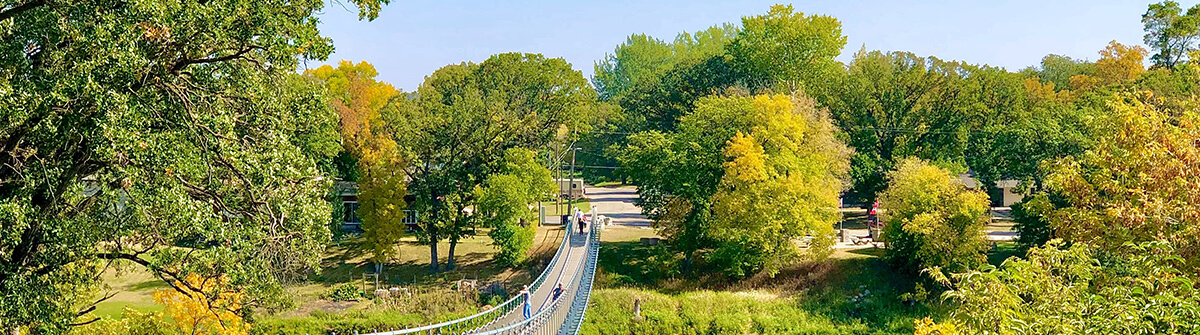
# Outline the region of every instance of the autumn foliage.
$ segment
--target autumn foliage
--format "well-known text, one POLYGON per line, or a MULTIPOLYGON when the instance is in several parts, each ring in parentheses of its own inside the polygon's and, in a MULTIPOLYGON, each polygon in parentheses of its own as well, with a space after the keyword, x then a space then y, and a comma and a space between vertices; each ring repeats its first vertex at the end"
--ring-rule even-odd
POLYGON ((1098 138, 1095 148, 1078 157, 1070 157, 1047 162, 1047 169, 1052 171, 1047 181, 1049 189, 1064 196, 1069 205, 1048 215, 1058 237, 1081 242, 1089 242, 1110 250, 1121 250, 1127 242, 1171 241, 1193 270, 1200 266, 1200 203, 1200 116, 1197 112, 1200 108, 1196 101, 1185 102, 1182 109, 1164 107, 1158 104, 1163 101, 1148 92, 1119 94, 1113 98, 1104 117, 1096 120, 1099 132, 1108 135, 1098 138))
POLYGON ((205 278, 195 274, 190 274, 185 279, 186 285, 178 285, 179 289, 166 289, 155 292, 154 297, 157 302, 166 306, 164 314, 174 320, 174 325, 184 334, 209 334, 232 335, 248 334, 251 325, 243 320, 240 314, 246 294, 228 289, 228 277, 205 278))

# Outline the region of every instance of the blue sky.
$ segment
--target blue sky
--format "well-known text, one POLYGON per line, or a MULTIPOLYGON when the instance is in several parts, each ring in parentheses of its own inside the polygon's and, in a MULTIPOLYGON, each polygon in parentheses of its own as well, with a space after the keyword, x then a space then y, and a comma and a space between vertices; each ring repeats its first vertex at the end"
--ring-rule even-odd
MULTIPOLYGON (((492 54, 514 51, 540 53, 550 57, 563 57, 590 79, 594 63, 634 33, 644 33, 668 41, 681 31, 694 31, 725 22, 739 23, 742 16, 765 13, 775 1, 709 1, 705 0, 623 1, 449 1, 425 2, 393 0, 374 22, 358 21, 352 6, 331 2, 320 16, 322 33, 334 40, 336 51, 327 62, 334 63, 341 59, 370 62, 376 66, 380 79, 405 90, 413 90, 427 75, 443 65, 467 61, 480 62, 492 54)), ((839 59, 846 63, 864 45, 868 50, 901 50, 942 58, 1002 66, 1014 71, 1039 62, 1044 55, 1052 53, 1093 60, 1109 40, 1141 45, 1143 32, 1140 18, 1150 1, 1125 0, 1063 1, 872 1, 819 1, 792 2, 798 12, 836 16, 841 21, 849 42, 839 59)), ((1196 1, 1180 1, 1185 10, 1196 1)), ((323 62, 309 62, 311 68, 323 62)))

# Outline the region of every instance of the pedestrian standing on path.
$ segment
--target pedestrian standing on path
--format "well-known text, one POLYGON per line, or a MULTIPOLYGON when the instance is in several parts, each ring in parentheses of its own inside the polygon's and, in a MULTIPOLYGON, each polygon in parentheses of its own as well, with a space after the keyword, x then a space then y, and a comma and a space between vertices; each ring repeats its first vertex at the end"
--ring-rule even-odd
POLYGON ((531 298, 528 286, 526 284, 520 292, 520 294, 524 297, 523 308, 523 315, 525 319, 529 319, 531 316, 531 304, 530 302, 531 298))

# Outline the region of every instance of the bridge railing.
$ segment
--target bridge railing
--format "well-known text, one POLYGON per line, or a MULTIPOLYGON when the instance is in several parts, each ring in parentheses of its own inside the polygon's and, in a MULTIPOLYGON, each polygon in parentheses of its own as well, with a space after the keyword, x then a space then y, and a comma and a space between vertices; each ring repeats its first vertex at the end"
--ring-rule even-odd
MULTIPOLYGON (((431 325, 414 328, 363 334, 364 335, 391 335, 414 334, 465 334, 477 331, 491 325, 498 319, 517 309, 525 302, 526 296, 521 294, 517 295, 498 305, 482 312, 462 318, 431 325)), ((559 259, 569 248, 568 244, 571 236, 573 222, 569 222, 565 225, 563 239, 557 251, 541 274, 530 284, 529 291, 534 293, 551 275, 552 271, 559 259)))
POLYGON ((593 233, 589 242, 586 264, 582 269, 582 273, 578 277, 576 294, 571 305, 567 310, 567 314, 560 326, 558 334, 578 334, 582 325, 591 296, 595 274, 598 263, 599 248, 600 244, 599 239, 599 232, 602 225, 596 224, 593 229, 593 233))
POLYGON ((571 327, 566 327, 571 321, 573 315, 582 320, 582 311, 586 309, 591 290, 592 279, 595 273, 599 242, 599 229, 593 228, 588 237, 585 248, 587 252, 584 258, 586 264, 577 268, 571 283, 566 286, 562 296, 527 319, 492 330, 476 333, 480 335, 490 335, 535 334, 539 335, 558 334, 577 334, 579 326, 571 327), (582 306, 580 311, 576 312, 576 306, 582 306), (566 299, 566 297, 573 297, 573 299, 566 299))

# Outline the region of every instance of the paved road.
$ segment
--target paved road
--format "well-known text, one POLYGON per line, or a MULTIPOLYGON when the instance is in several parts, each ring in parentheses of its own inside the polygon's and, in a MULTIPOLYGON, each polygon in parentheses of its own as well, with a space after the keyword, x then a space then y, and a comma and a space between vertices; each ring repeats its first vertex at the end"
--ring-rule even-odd
POLYGON ((640 227, 649 227, 651 223, 649 219, 642 215, 640 208, 634 205, 633 201, 637 198, 636 187, 630 186, 624 186, 622 187, 590 187, 586 188, 587 194, 590 204, 596 206, 598 213, 613 218, 613 224, 618 225, 640 227))

